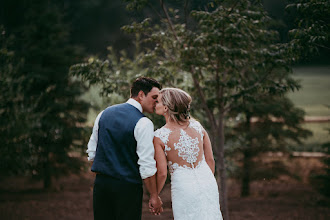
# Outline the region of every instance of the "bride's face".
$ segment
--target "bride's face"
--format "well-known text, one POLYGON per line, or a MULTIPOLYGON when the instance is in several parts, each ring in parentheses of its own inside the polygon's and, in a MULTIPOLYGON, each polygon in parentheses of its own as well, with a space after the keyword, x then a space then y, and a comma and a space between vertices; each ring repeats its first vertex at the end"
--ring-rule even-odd
POLYGON ((162 94, 159 94, 156 104, 155 111, 156 114, 160 115, 164 115, 165 112, 167 112, 167 107, 165 106, 164 105, 162 101, 162 94))

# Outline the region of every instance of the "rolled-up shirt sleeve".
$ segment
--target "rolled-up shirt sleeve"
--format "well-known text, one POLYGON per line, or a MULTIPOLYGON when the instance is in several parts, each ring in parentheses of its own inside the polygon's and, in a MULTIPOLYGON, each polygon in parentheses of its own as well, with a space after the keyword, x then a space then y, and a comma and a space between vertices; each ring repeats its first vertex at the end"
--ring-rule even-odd
POLYGON ((95 157, 97 145, 98 140, 98 136, 99 122, 101 116, 103 112, 103 111, 99 113, 95 120, 92 133, 87 146, 87 150, 86 153, 88 153, 88 161, 93 161, 95 157))
POLYGON ((143 117, 138 121, 134 130, 134 135, 137 142, 137 154, 139 158, 138 161, 139 169, 142 180, 152 176, 157 172, 156 163, 155 159, 154 158, 154 148, 153 144, 154 132, 154 126, 151 120, 146 117, 143 117))

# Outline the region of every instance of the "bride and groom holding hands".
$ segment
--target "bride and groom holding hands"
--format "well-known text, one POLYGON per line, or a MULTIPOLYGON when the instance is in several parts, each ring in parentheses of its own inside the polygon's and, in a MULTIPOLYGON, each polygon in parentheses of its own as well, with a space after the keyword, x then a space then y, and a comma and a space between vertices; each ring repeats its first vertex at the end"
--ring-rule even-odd
POLYGON ((173 215, 175 220, 217 220, 222 219, 220 210, 218 189, 214 174, 214 161, 210 139, 207 133, 199 122, 190 118, 189 114, 191 99, 190 95, 182 90, 175 88, 166 88, 162 89, 160 83, 151 78, 141 77, 134 81, 131 87, 131 97, 126 103, 110 106, 100 113, 95 120, 93 131, 88 144, 88 160, 93 161, 91 170, 96 173, 93 191, 93 201, 94 219, 141 220, 143 189, 143 183, 150 194, 149 203, 149 209, 153 214, 158 215, 163 211, 161 199, 159 195, 166 181, 168 168, 171 176, 171 194, 173 215), (143 112, 154 113, 164 116, 166 123, 163 127, 155 131, 152 121, 143 115, 143 112))

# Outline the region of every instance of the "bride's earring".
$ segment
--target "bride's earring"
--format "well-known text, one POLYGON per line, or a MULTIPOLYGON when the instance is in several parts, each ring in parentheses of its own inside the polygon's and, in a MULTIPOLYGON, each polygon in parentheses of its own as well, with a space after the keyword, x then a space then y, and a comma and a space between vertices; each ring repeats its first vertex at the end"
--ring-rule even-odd
POLYGON ((167 108, 166 105, 164 109, 165 111, 163 115, 165 116, 167 112, 167 108))

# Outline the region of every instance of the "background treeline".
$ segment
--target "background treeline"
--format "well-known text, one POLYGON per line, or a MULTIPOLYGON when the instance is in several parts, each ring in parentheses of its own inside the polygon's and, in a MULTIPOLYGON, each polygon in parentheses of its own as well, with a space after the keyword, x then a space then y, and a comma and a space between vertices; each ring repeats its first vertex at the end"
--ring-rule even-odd
MULTIPOLYGON (((125 25, 129 24, 133 21, 140 21, 147 17, 157 18, 153 9, 146 9, 138 11, 130 11, 126 10, 126 2, 122 0, 115 0, 111 1, 103 0, 84 0, 78 1, 72 0, 62 1, 49 1, 57 5, 64 18, 65 23, 69 28, 71 42, 84 48, 84 56, 93 54, 105 57, 107 54, 107 46, 113 46, 115 50, 119 51, 123 49, 129 49, 133 47, 132 36, 126 34, 119 29, 125 25)), ((292 0, 280 0, 276 1, 266 0, 262 0, 263 6, 268 13, 268 15, 274 19, 270 28, 275 29, 279 32, 281 41, 288 41, 288 31, 294 27, 297 18, 297 13, 289 13, 285 11, 285 7, 290 3, 295 2, 292 0)), ((11 0, 13 1, 1 0, 0 17, 1 24, 5 26, 8 34, 16 26, 21 25, 27 10, 39 4, 38 1, 28 2, 20 0, 11 0)), ((329 59, 329 51, 320 47, 320 54, 308 58, 310 59, 308 63, 327 64, 329 59)), ((204 9, 205 5, 211 1, 201 0, 188 1, 192 9, 204 9)), ((174 8, 179 5, 181 5, 180 1, 171 0, 166 3, 174 8)), ((157 0, 154 4, 154 9, 159 9, 157 0)), ((307 61, 300 61, 305 64, 307 61)))

